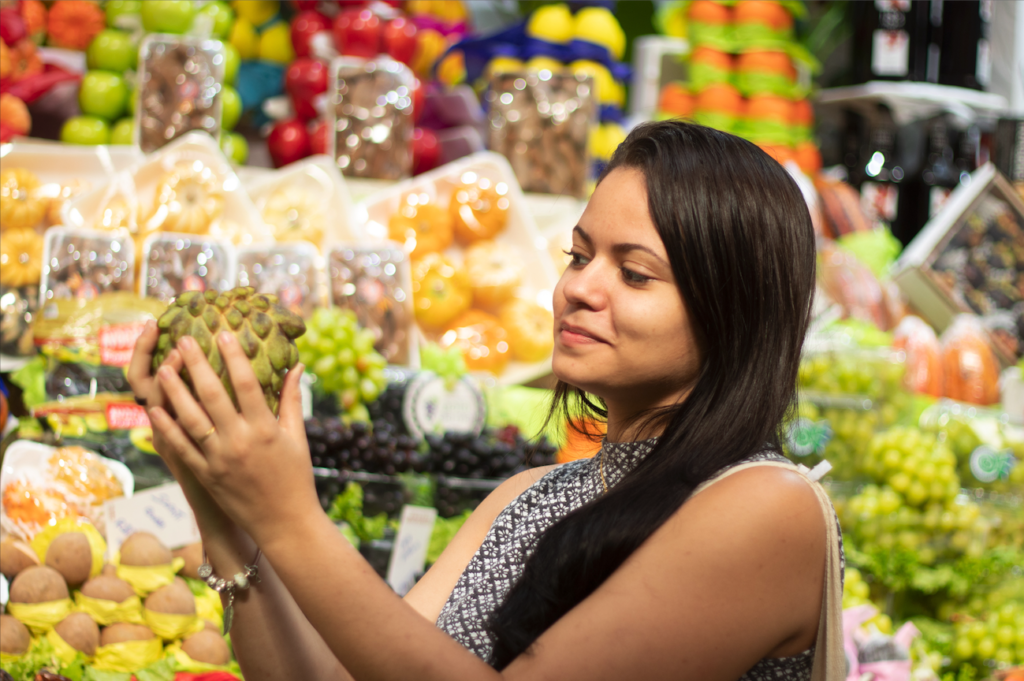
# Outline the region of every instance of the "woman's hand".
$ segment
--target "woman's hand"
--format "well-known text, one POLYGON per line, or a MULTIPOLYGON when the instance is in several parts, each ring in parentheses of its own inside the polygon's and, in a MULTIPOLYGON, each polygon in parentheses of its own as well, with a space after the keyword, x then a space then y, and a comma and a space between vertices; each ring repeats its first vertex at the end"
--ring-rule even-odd
MULTIPOLYGON (((164 438, 162 432, 154 426, 153 431, 154 447, 179 483, 196 516, 197 522, 204 535, 220 534, 227 530, 234 530, 234 524, 224 513, 187 466, 182 461, 175 446, 164 438)), ((151 372, 152 359, 159 335, 155 321, 149 321, 146 325, 135 346, 127 374, 127 379, 138 401, 143 402, 152 423, 154 409, 160 409, 164 414, 169 407, 166 394, 151 372)), ((177 376, 185 363, 177 350, 172 350, 162 365, 177 376)))
POLYGON ((261 536, 273 536, 277 528, 285 528, 321 511, 314 484, 301 407, 299 384, 303 366, 297 366, 286 376, 280 400, 280 420, 276 419, 266 404, 262 389, 244 352, 232 334, 221 332, 216 339, 241 409, 239 413, 202 351, 191 337, 182 337, 177 346, 201 402, 196 401, 173 367, 165 365, 157 372, 158 383, 174 411, 176 419, 161 405, 150 410, 153 427, 225 512, 259 543, 261 536))

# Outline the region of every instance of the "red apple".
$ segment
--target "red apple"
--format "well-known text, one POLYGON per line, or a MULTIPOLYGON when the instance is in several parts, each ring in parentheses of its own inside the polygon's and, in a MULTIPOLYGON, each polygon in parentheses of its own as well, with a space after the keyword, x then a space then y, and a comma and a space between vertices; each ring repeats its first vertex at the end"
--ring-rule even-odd
POLYGON ((383 49, 394 59, 408 65, 412 62, 417 46, 417 27, 406 18, 401 16, 389 21, 383 31, 383 49))
POLYGON ((381 52, 381 19, 369 9, 361 9, 353 8, 342 11, 334 21, 333 30, 335 44, 340 54, 368 58, 373 58, 381 52))
POLYGON ((412 137, 413 171, 414 176, 430 170, 439 165, 441 149, 435 134, 432 130, 423 128, 415 128, 412 137))
POLYGON ((320 119, 311 123, 310 142, 311 150, 313 154, 327 154, 328 135, 329 129, 328 122, 324 119, 320 119))
POLYGON ((0 10, 0 39, 9 46, 13 46, 27 36, 27 26, 24 20, 17 10, 11 7, 6 7, 0 10))
POLYGON ((285 89, 291 99, 298 117, 304 120, 309 120, 317 117, 318 113, 314 107, 313 102, 317 96, 326 92, 328 84, 328 70, 326 65, 321 61, 307 57, 297 59, 290 64, 285 73, 285 89))
POLYGON ((291 38, 296 57, 305 57, 310 56, 310 41, 315 34, 322 32, 331 32, 331 23, 329 19, 318 12, 311 10, 301 12, 294 17, 291 24, 291 38))
POLYGON ((415 78, 411 94, 413 122, 418 123, 423 113, 425 104, 425 95, 426 97, 425 87, 419 78, 415 78))
POLYGON ((311 152, 309 135, 303 122, 297 119, 292 119, 276 123, 268 137, 268 149, 275 167, 280 167, 309 156, 311 152))

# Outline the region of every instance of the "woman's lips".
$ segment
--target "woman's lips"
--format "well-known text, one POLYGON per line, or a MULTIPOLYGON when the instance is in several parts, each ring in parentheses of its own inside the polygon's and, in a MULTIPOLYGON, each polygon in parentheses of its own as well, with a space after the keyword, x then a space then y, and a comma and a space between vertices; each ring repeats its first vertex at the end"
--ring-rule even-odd
POLYGON ((600 343, 605 343, 606 341, 584 328, 564 323, 560 324, 559 337, 562 342, 569 345, 580 345, 600 343))

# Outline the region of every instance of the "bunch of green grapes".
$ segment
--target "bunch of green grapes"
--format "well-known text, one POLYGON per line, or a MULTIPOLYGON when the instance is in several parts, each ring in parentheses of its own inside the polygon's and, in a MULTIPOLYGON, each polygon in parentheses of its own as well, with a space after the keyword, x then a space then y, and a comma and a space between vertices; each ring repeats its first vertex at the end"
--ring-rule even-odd
POLYGON ((861 472, 859 462, 863 457, 880 421, 880 414, 872 409, 837 407, 813 398, 802 397, 800 401, 797 416, 789 425, 786 452, 790 457, 812 467, 822 459, 828 460, 832 466, 830 474, 834 480, 849 480, 858 477, 861 472), (803 441, 795 441, 799 436, 793 429, 798 426, 803 429, 803 441))
POLYGON ((996 464, 991 475, 996 479, 990 479, 985 476, 979 477, 979 473, 971 467, 980 463, 977 459, 982 447, 987 444, 980 438, 969 420, 959 415, 943 414, 930 425, 931 430, 945 437, 945 441, 957 458, 960 475, 965 485, 1000 491, 1008 491, 1019 489, 1024 480, 1024 468, 1020 464, 1024 457, 1024 442, 1009 442, 1005 448, 987 448, 988 465, 996 464), (994 470, 1002 470, 998 474, 994 470))
POLYGON ((952 648, 952 658, 957 662, 975 662, 984 665, 992 664, 1002 666, 1024 664, 1024 601, 1008 601, 982 619, 965 618, 955 624, 955 636, 952 648))
POLYGON ((960 555, 979 555, 985 550, 991 525, 990 519, 982 515, 979 505, 963 497, 948 500, 944 503, 932 502, 921 508, 906 504, 905 497, 888 485, 867 485, 856 495, 836 506, 844 531, 862 548, 875 547, 888 550, 898 547, 915 553, 921 564, 931 565, 941 558, 960 555))
POLYGON ((862 463, 862 471, 878 482, 887 484, 904 498, 909 506, 921 507, 930 502, 944 503, 953 499, 959 494, 961 488, 956 469, 956 458, 947 446, 939 441, 935 434, 908 427, 895 427, 873 436, 862 463))
POLYGON ((870 352, 812 354, 804 358, 799 369, 798 385, 803 389, 834 395, 858 395, 887 402, 897 401, 896 410, 903 406, 900 402, 906 399, 903 387, 904 365, 883 354, 870 352))
POLYGON ((365 421, 370 420, 365 404, 373 402, 387 385, 383 371, 387 363, 385 358, 374 350, 375 336, 372 331, 360 326, 355 311, 342 308, 316 309, 307 323, 307 332, 296 340, 301 362, 318 378, 317 389, 325 393, 337 395, 343 412, 351 419, 365 421))

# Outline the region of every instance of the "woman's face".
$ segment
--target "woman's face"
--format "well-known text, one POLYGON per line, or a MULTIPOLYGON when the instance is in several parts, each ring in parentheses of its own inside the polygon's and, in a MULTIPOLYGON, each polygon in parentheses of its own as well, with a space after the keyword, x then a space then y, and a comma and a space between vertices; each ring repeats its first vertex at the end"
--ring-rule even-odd
POLYGON ((667 253, 648 211, 646 184, 642 172, 631 168, 617 168, 604 178, 595 191, 573 234, 572 261, 556 286, 553 299, 555 340, 552 371, 563 381, 603 398, 610 409, 626 416, 641 410, 676 403, 693 387, 699 368, 699 358, 688 316, 669 263, 667 253))

